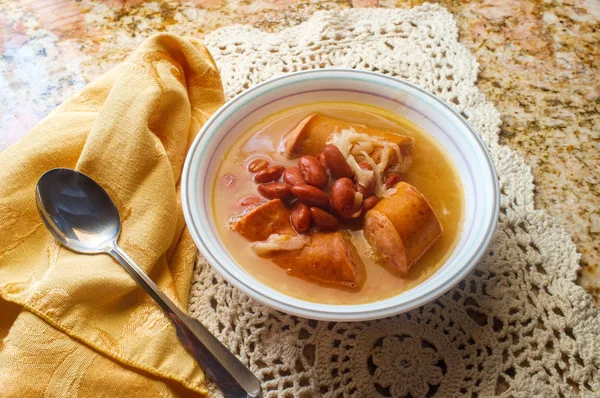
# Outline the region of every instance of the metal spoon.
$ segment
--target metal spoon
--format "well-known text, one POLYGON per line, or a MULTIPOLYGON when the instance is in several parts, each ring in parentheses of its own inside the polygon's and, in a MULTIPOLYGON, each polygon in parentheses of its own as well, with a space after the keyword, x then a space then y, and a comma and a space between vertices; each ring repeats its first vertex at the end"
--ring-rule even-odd
POLYGON ((260 381, 199 322, 179 309, 142 270, 138 265, 121 250, 117 244, 121 226, 118 210, 106 191, 92 179, 81 173, 71 169, 59 168, 47 171, 39 180, 36 189, 36 200, 39 213, 47 228, 64 246, 76 252, 87 254, 109 254, 120 263, 160 306, 173 323, 179 339, 227 397, 259 397, 261 392, 260 381))

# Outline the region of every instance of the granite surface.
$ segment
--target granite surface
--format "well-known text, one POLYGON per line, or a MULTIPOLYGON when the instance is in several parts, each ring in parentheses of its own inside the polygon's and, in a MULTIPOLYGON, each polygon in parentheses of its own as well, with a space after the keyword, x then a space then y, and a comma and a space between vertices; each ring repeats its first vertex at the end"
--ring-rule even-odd
MULTIPOLYGON (((547 0, 543 1, 487 0, 472 2, 446 0, 438 2, 454 14, 460 28, 460 41, 470 49, 481 65, 478 86, 495 104, 503 116, 501 141, 525 156, 534 171, 536 188, 536 206, 547 210, 571 233, 581 255, 581 284, 600 302, 600 0, 547 0)), ((280 0, 183 0, 177 1, 103 0, 0 0, 0 151, 17 140, 55 107, 90 81, 120 61, 145 38, 156 32, 164 31, 199 37, 228 24, 250 24, 267 32, 302 23, 318 10, 340 10, 351 7, 413 7, 422 1, 362 0, 302 1, 280 0)))

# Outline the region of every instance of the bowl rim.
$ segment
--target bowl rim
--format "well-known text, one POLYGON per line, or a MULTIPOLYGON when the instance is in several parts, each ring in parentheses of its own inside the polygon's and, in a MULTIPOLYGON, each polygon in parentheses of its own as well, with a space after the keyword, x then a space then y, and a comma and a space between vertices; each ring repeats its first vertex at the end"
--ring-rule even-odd
MULTIPOLYGON (((346 68, 322 68, 289 73, 273 77, 249 88, 226 102, 210 117, 197 134, 187 153, 181 178, 181 197, 184 216, 187 226, 197 247, 207 261, 221 276, 235 287, 252 298, 271 308, 290 314, 310 319, 330 321, 364 321, 388 317, 412 310, 436 299, 458 284, 477 264, 484 254, 492 239, 498 223, 500 207, 500 192, 497 172, 490 154, 478 133, 458 112, 433 94, 411 83, 399 78, 369 71, 346 68), (207 140, 210 141, 212 137, 207 134, 214 122, 230 107, 247 96, 269 85, 282 80, 295 78, 301 75, 308 75, 332 72, 365 75, 390 81, 394 84, 405 85, 437 103, 450 112, 466 128, 482 151, 491 175, 493 194, 493 211, 483 239, 469 260, 465 261, 461 268, 451 275, 438 287, 403 303, 354 312, 347 311, 339 312, 308 308, 311 304, 320 305, 304 300, 296 299, 308 305, 301 307, 275 299, 255 289, 251 285, 231 274, 204 242, 198 230, 191 209, 189 180, 191 173, 191 163, 200 144, 207 140)), ((331 307, 347 308, 360 305, 327 305, 331 307)), ((262 285, 269 287, 260 281, 254 281, 262 285)), ((286 297, 293 297, 281 292, 286 297)))

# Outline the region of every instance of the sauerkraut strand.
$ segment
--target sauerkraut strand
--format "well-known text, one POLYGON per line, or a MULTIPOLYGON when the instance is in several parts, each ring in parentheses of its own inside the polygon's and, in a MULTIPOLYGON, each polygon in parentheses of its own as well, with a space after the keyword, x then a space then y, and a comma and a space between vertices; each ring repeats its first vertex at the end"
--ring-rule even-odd
POLYGON ((290 251, 299 250, 311 243, 311 239, 309 235, 304 234, 296 235, 290 235, 272 234, 264 241, 258 241, 251 244, 251 248, 260 256, 264 256, 276 251, 290 251))
MULTIPOLYGON (((354 128, 350 128, 334 133, 328 144, 332 144, 337 147, 345 158, 352 170, 358 183, 365 187, 369 185, 374 176, 375 186, 375 195, 380 198, 389 196, 383 180, 385 171, 389 168, 390 156, 393 150, 396 153, 398 161, 402 160, 400 149, 397 144, 363 133, 357 133, 354 128), (371 166, 372 170, 365 170, 360 167, 356 158, 359 154, 365 159, 361 159, 366 162, 371 166), (378 147, 382 148, 379 162, 375 162, 372 156, 373 150, 378 147)), ((394 165, 389 169, 394 171, 394 165)))

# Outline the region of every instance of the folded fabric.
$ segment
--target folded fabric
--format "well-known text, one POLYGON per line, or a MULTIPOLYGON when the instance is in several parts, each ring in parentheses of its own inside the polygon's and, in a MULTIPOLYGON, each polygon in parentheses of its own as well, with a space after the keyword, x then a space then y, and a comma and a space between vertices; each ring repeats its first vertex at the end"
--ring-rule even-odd
POLYGON ((97 397, 154 397, 207 395, 204 373, 179 342, 174 329, 160 309, 116 261, 106 255, 80 255, 60 246, 43 225, 36 208, 34 192, 37 180, 46 170, 58 167, 74 168, 90 176, 105 188, 117 205, 122 219, 122 230, 119 244, 144 270, 176 304, 185 310, 196 249, 184 223, 180 201, 180 177, 186 151, 202 125, 224 101, 220 76, 209 52, 197 40, 160 33, 148 39, 124 62, 90 84, 78 95, 61 105, 19 142, 0 154, 0 354, 0 395, 13 397, 97 397))

